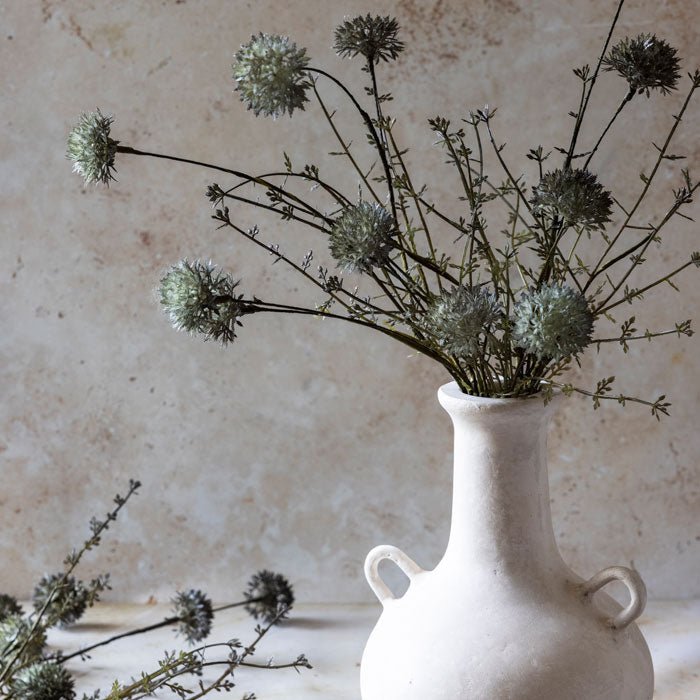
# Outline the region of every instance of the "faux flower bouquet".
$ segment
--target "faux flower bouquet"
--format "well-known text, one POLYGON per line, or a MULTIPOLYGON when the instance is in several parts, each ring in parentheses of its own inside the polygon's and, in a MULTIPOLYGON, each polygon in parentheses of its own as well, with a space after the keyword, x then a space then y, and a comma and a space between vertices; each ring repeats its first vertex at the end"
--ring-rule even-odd
POLYGON ((234 58, 233 76, 239 96, 254 114, 275 118, 303 111, 310 101, 317 103, 338 145, 335 152, 356 172, 360 195, 344 193, 321 175, 317 165, 294 166, 288 154, 277 172, 254 174, 125 146, 111 137, 112 118, 98 112, 83 115, 68 139, 68 157, 87 182, 111 182, 117 154, 151 156, 213 168, 228 177, 225 185, 211 184, 207 191, 217 221, 262 248, 318 290, 319 298, 313 307, 264 300, 239 290, 239 281, 209 262, 181 260, 160 282, 160 300, 175 327, 225 344, 233 341, 246 316, 265 312, 309 315, 342 320, 382 332, 440 363, 467 394, 492 397, 549 396, 554 387, 591 396, 597 408, 601 398, 645 403, 657 418, 669 409, 664 395, 652 401, 611 392, 612 377, 587 390, 562 381, 560 377, 588 346, 614 342, 626 349, 629 342, 670 334, 691 336, 690 320, 667 330, 638 332, 633 315, 622 322, 613 315, 621 306, 638 302, 647 291, 671 281, 688 266, 700 267, 700 253, 693 253, 665 275, 632 287, 633 278, 674 216, 681 216, 699 186, 687 169, 679 168, 679 180, 665 211, 653 224, 641 218, 640 209, 662 165, 681 158, 670 149, 679 125, 700 82, 700 71, 689 74, 685 99, 675 112, 666 137, 659 142, 634 202, 620 202, 595 172, 595 157, 612 126, 630 103, 656 93, 674 93, 682 79, 677 51, 656 35, 644 34, 614 42, 613 35, 623 4, 621 0, 597 62, 572 71, 580 84, 580 103, 571 114, 574 124, 567 147, 532 148, 526 157, 537 165, 538 181, 531 185, 505 157, 504 146, 493 131, 495 110, 487 106, 469 112, 458 126, 438 115, 427 122, 452 169, 460 209, 458 216, 431 198, 429 189, 414 182, 403 146, 396 142, 395 121, 386 111, 392 96, 379 90, 377 71, 383 62, 397 60, 404 49, 396 19, 368 15, 349 19, 335 29, 334 49, 341 57, 361 59, 368 80, 363 101, 333 75, 312 65, 306 51, 285 37, 260 33, 239 49, 234 58), (281 217, 291 225, 315 229, 334 266, 316 265, 314 251, 295 261, 275 244, 262 241, 257 228, 245 229, 236 224, 228 205, 241 202, 281 217), (594 87, 607 71, 622 78, 623 97, 593 143, 581 145, 581 131, 594 87), (357 153, 340 129, 322 91, 332 82, 366 129, 370 155, 357 153), (612 338, 595 335, 597 321, 603 317, 620 326, 612 338), (507 217, 507 229, 495 233, 489 225, 493 212, 507 217), (436 228, 452 230, 450 237, 435 235, 436 228), (266 198, 258 199, 253 188, 263 188, 266 198))

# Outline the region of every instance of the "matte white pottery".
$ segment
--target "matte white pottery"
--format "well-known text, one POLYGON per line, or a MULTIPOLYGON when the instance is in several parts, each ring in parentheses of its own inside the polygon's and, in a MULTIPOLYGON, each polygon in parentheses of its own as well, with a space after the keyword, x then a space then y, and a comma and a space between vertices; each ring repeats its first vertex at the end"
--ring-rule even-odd
POLYGON ((365 564, 366 579, 383 605, 383 612, 365 647, 361 668, 362 700, 651 700, 653 693, 653 668, 647 645, 634 621, 645 607, 646 589, 637 572, 623 567, 610 567, 585 582, 565 565, 557 548, 551 522, 546 454, 547 429, 558 398, 545 406, 541 399, 487 399, 464 395, 453 381, 439 389, 438 399, 453 420, 455 436, 452 525, 447 550, 435 570, 425 571, 399 549, 384 545, 371 550, 365 564), (391 559, 409 576, 411 586, 403 597, 396 599, 377 573, 380 560, 391 559), (621 580, 629 588, 631 601, 624 609, 604 592, 595 593, 612 580, 621 580))

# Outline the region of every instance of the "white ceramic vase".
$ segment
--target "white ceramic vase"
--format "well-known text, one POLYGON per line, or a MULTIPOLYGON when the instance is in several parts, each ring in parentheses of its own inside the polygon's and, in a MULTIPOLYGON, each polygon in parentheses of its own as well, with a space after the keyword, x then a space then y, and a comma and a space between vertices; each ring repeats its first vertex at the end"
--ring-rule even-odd
POLYGON ((454 472, 452 525, 446 552, 434 571, 425 571, 399 549, 384 545, 371 550, 364 565, 368 581, 384 609, 367 643, 361 663, 361 699, 365 700, 651 700, 653 693, 653 667, 647 646, 634 621, 645 607, 646 588, 635 570, 612 566, 585 582, 568 568, 557 549, 551 521, 546 454, 547 427, 558 400, 545 404, 539 399, 489 399, 467 396, 453 382, 440 388, 437 397, 454 422, 454 472), (410 586, 403 597, 396 599, 377 573, 380 560, 391 559, 410 578, 410 586), (595 593, 615 579, 628 586, 631 600, 624 609, 604 592, 595 593))

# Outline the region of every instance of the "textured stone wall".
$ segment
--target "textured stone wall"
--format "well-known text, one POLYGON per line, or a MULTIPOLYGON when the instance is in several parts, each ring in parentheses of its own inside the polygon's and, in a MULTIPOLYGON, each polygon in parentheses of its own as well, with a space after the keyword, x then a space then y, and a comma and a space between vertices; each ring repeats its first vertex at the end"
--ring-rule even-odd
MULTIPOLYGON (((109 188, 83 186, 64 157, 66 134, 80 112, 98 107, 116 116, 113 135, 125 144, 255 171, 278 170, 285 149, 297 163, 316 162, 353 197, 357 183, 342 163, 324 154, 337 147, 316 105, 290 119, 257 120, 231 91, 231 53, 258 30, 288 34, 308 49, 314 63, 342 76, 361 95, 364 76, 357 61, 341 61, 331 52, 332 30, 348 13, 381 12, 398 17, 408 46, 398 63, 379 67, 382 85, 396 94, 391 110, 419 182, 430 183, 430 196, 456 211, 458 182, 434 146, 425 120, 437 112, 457 120, 487 102, 499 108, 495 126, 516 168, 532 168, 524 153, 541 143, 548 150, 567 141, 579 92, 570 68, 596 60, 614 10, 613 2, 534 0, 415 0, 359 1, 133 0, 117 3, 82 0, 6 0, 0 3, 0 125, 0 199, 2 210, 0 290, 0 589, 27 596, 38 574, 57 569, 69 548, 83 539, 90 514, 106 511, 111 497, 132 476, 143 480, 142 491, 88 562, 83 575, 111 570, 115 599, 167 598, 176 587, 201 586, 219 600, 235 597, 252 571, 265 566, 287 573, 303 600, 359 601, 372 599, 360 572, 365 553, 378 542, 397 543, 426 568, 438 562, 448 535, 451 427, 434 396, 438 386, 449 379, 441 368, 378 335, 340 323, 269 315, 247 319, 233 347, 223 349, 171 331, 153 293, 162 272, 182 257, 213 259, 242 278, 242 289, 270 298, 314 303, 314 293, 256 249, 215 226, 203 191, 213 181, 228 184, 224 175, 127 155, 118 159, 118 181, 109 188)), ((633 346, 626 356, 612 344, 588 353, 572 378, 585 388, 614 373, 622 391, 647 398, 666 393, 673 402, 671 418, 656 422, 643 407, 605 405, 597 412, 581 397, 570 399, 556 421, 551 438, 551 483, 555 529, 564 557, 584 576, 610 564, 635 564, 655 597, 700 596, 700 434, 697 429, 700 382, 699 340, 669 337, 633 346)), ((663 138, 688 84, 670 97, 636 98, 593 164, 602 181, 626 203, 640 190, 639 172, 653 161, 649 143, 663 138)), ((687 71, 700 64, 700 40, 693 2, 629 2, 617 33, 656 32, 679 48, 687 71)), ((662 287, 619 318, 636 314, 639 329, 662 329, 698 314, 700 271, 690 268, 677 279, 683 293, 662 287)), ((309 247, 323 261, 325 245, 314 234, 259 212, 235 208, 236 219, 300 258, 309 247)), ((634 286, 678 265, 699 247, 697 225, 680 219, 666 230, 662 247, 654 247, 634 286)), ((624 94, 624 83, 606 74, 592 102, 583 141, 590 143, 624 94)), ((695 104, 674 148, 700 176, 700 104, 695 104)), ((679 180, 668 163, 661 171, 648 216, 657 221, 679 180)), ((339 92, 324 85, 327 100, 361 151, 362 135, 339 92)), ((453 236, 437 227, 444 246, 453 236)))

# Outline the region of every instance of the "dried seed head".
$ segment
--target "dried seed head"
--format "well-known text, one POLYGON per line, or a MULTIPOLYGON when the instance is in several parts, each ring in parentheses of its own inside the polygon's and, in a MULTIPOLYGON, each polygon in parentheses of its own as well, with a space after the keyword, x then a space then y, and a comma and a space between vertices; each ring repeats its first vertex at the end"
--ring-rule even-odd
POLYGON ((649 97, 651 89, 659 89, 664 95, 675 89, 680 78, 679 68, 680 64, 676 49, 663 40, 651 34, 641 34, 634 38, 626 38, 617 43, 603 60, 604 70, 615 71, 628 81, 631 93, 645 94, 649 97))
POLYGON ((245 607, 246 611, 256 619, 260 618, 268 624, 274 621, 283 609, 285 612, 279 619, 286 617, 287 611, 294 604, 294 596, 292 587, 284 576, 267 570, 260 570, 250 580, 244 595, 248 603, 245 607))
POLYGON ((0 594, 0 622, 1 622, 11 615, 23 615, 23 609, 15 597, 7 594, 0 594))
POLYGON ((113 175, 115 158, 118 142, 110 137, 111 125, 113 121, 113 116, 104 116, 98 108, 96 112, 85 113, 80 116, 78 123, 69 134, 67 156, 73 163, 73 171, 84 177, 86 183, 99 182, 109 185, 109 181, 115 179, 113 175))
POLYGON ((20 670, 15 676, 11 684, 13 698, 17 700, 71 700, 75 698, 74 681, 69 672, 61 665, 54 662, 45 661, 35 663, 20 670))
POLYGON ((200 590, 191 589, 184 592, 178 592, 173 602, 174 606, 174 615, 180 618, 178 631, 191 645, 206 638, 210 633, 214 615, 211 600, 200 590))
POLYGON ((234 57, 233 75, 240 97, 257 116, 261 114, 275 118, 287 112, 291 116, 295 108, 304 110, 304 104, 308 99, 305 92, 313 85, 306 71, 309 60, 304 49, 300 49, 286 37, 260 33, 241 47, 234 57))
POLYGON ((591 230, 602 230, 611 219, 613 200, 611 194, 598 182, 595 175, 586 170, 576 169, 558 169, 545 174, 537 186, 533 188, 533 195, 530 201, 536 214, 550 218, 558 217, 568 226, 579 226, 591 230))
POLYGON ((252 313, 254 309, 242 301, 242 295, 236 296, 235 289, 239 283, 210 263, 203 263, 199 261, 189 262, 185 259, 170 269, 159 282, 160 301, 174 328, 203 336, 205 340, 214 339, 225 345, 236 338, 235 327, 242 325, 239 318, 247 313, 252 313))
POLYGON ((356 205, 348 206, 333 223, 330 233, 330 251, 338 266, 347 271, 369 272, 374 267, 384 264, 392 247, 392 234, 394 230, 394 220, 382 205, 361 201, 356 205))
POLYGON ((512 334, 517 346, 541 359, 559 360, 570 355, 576 355, 590 343, 594 319, 585 296, 565 285, 546 285, 539 289, 524 293, 514 307, 513 327, 512 334))
POLYGON ((432 301, 426 316, 426 329, 431 333, 446 352, 457 357, 468 357, 479 352, 481 342, 490 328, 499 321, 502 315, 501 308, 494 295, 479 287, 471 288, 460 286, 443 292, 432 301))
POLYGON ((339 56, 351 58, 361 54, 371 63, 377 63, 381 60, 387 61, 396 59, 398 55, 404 48, 404 44, 396 38, 399 28, 398 22, 394 18, 368 15, 358 16, 350 20, 345 21, 335 29, 334 49, 339 56))

